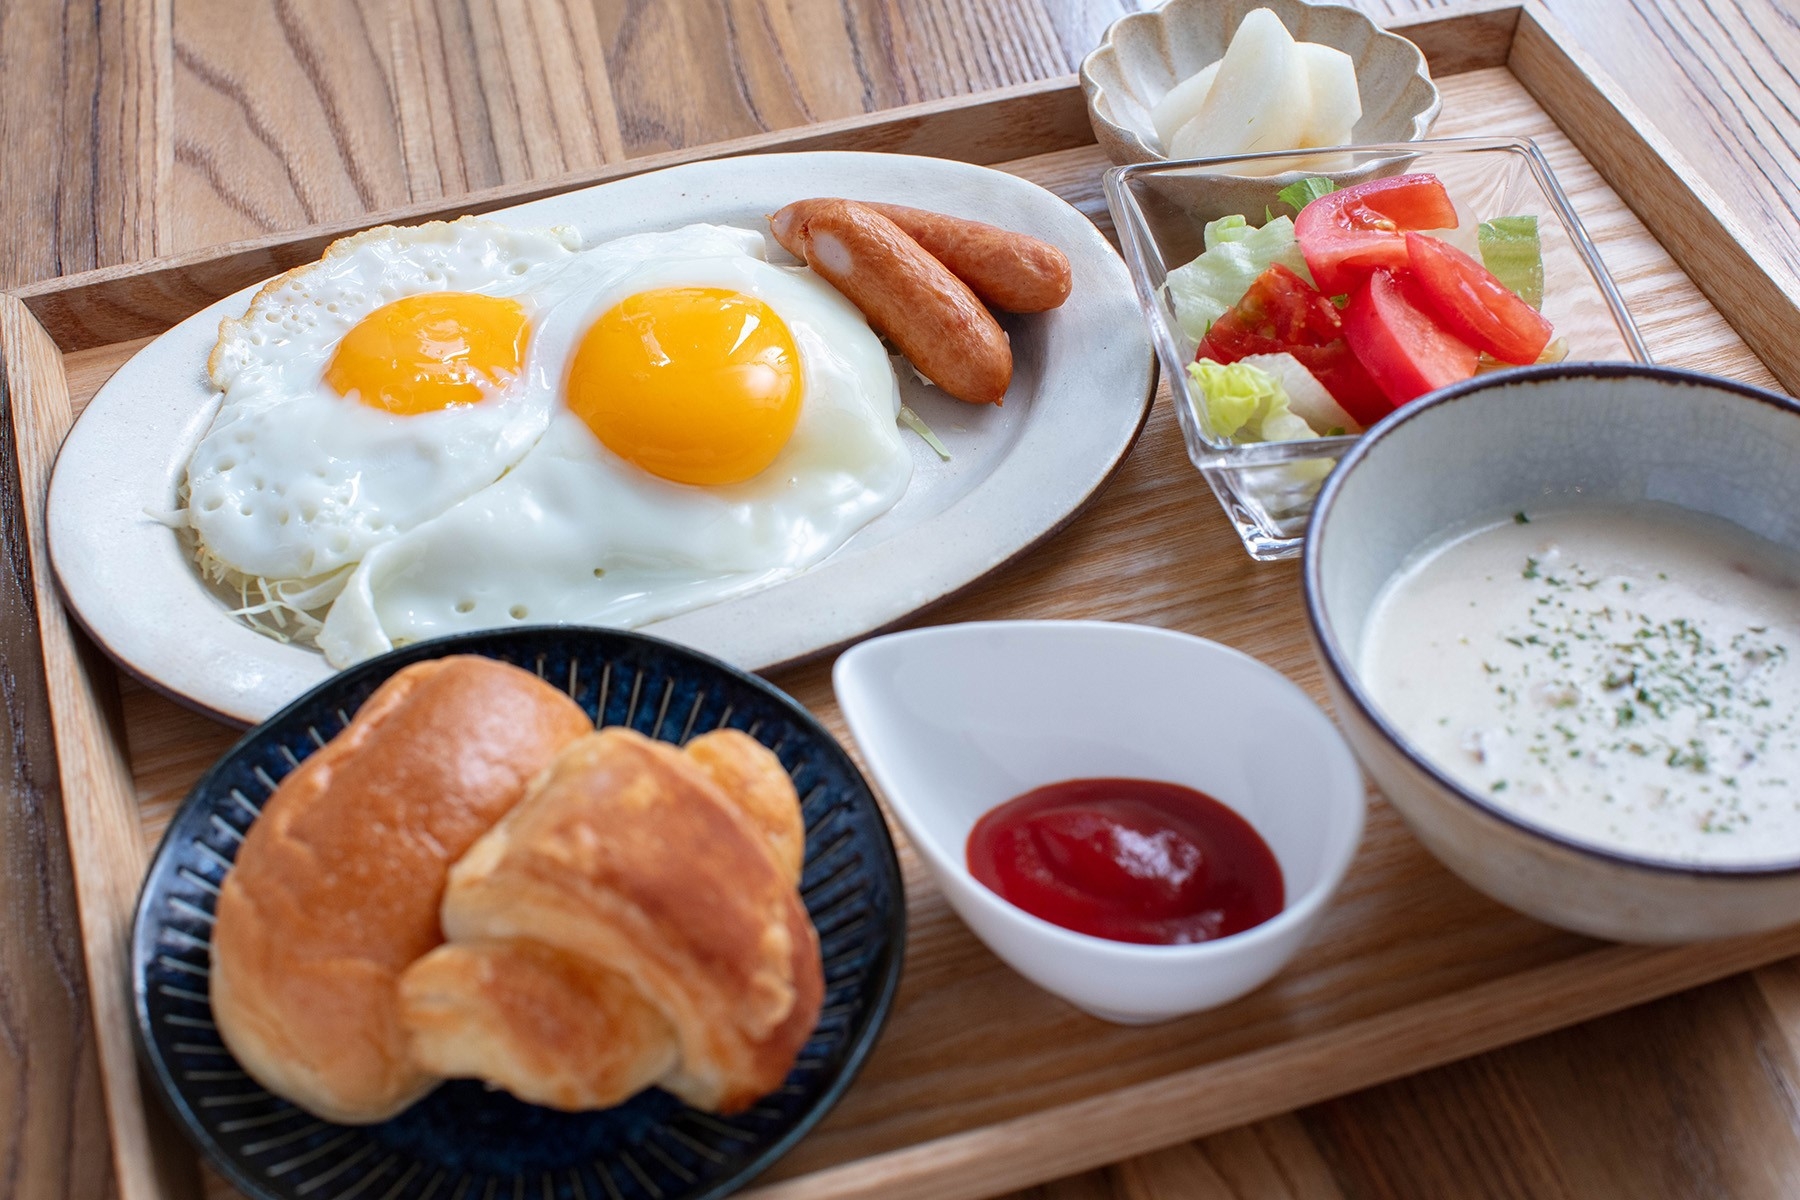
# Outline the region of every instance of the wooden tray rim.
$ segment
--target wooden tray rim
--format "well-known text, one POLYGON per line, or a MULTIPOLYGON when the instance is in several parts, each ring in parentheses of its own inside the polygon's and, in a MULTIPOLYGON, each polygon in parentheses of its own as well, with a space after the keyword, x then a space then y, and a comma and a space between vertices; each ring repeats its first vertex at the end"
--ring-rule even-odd
MULTIPOLYGON (((110 666, 75 635, 56 595, 44 553, 42 501, 56 450, 71 417, 63 354, 155 334, 223 295, 316 256, 331 239, 381 222, 412 223, 489 209, 699 159, 798 149, 885 149, 995 164, 1093 143, 1082 92, 1071 76, 639 158, 562 178, 492 189, 155 259, 42 281, 0 293, 0 401, 8 405, 19 487, 36 629, 87 963, 92 1004, 119 1194, 125 1200, 200 1194, 194 1156, 139 1085, 124 966, 133 900, 147 860, 110 666)), ((823 1200, 866 1196, 958 1200, 1024 1187, 1275 1114, 1602 1015, 1625 993, 1639 1003, 1799 952, 1799 929, 1760 938, 1668 948, 1611 946, 1276 1046, 753 1189, 758 1200, 823 1200), (1469 1012, 1507 1012, 1469 1031, 1469 1012)), ((1481 0, 1381 23, 1418 41, 1440 75, 1507 66, 1785 387, 1800 392, 1800 280, 1743 226, 1629 99, 1569 38, 1537 0, 1481 0)))

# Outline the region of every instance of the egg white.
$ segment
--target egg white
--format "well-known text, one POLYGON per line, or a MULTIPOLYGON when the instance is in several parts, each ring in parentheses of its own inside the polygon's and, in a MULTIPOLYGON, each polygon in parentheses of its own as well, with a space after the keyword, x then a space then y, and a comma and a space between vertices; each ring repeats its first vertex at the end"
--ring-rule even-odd
POLYGON ((563 408, 553 417, 544 436, 505 477, 435 518, 371 551, 351 574, 317 638, 329 661, 341 666, 401 644, 448 633, 520 623, 561 622, 633 627, 772 583, 817 563, 899 499, 911 478, 911 459, 895 422, 901 400, 890 360, 858 309, 808 270, 768 264, 759 233, 714 229, 737 242, 734 254, 692 255, 662 234, 624 240, 661 246, 663 256, 644 260, 574 303, 547 315, 532 351, 533 372, 572 361, 574 343, 599 315, 632 294, 675 285, 726 288, 762 299, 790 326, 802 364, 803 398, 794 434, 770 466, 748 482, 716 487, 690 486, 654 477, 607 450, 581 420, 563 408))

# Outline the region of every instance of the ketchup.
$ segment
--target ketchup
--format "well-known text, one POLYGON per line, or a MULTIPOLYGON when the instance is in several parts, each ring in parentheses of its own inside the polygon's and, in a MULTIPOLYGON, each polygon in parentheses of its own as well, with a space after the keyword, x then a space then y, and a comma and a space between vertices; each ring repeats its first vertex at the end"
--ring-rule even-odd
POLYGON ((1145 779, 1075 779, 1035 789, 991 809, 976 823, 967 843, 967 862, 974 877, 1007 901, 1038 917, 1077 932, 1123 942, 1163 944, 1198 943, 1246 930, 1279 913, 1285 901, 1281 870, 1266 843, 1242 817, 1202 792, 1179 785, 1145 779))

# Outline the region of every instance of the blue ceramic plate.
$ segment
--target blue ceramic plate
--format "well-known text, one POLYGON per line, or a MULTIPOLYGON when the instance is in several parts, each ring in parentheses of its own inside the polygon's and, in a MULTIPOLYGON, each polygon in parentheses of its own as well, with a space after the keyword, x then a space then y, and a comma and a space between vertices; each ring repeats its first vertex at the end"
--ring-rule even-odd
POLYGON ((699 1200, 727 1195, 772 1163, 821 1118, 848 1086, 885 1021, 900 973, 905 921, 900 872, 884 821, 861 775, 835 740, 799 705, 772 686, 704 655, 649 637, 614 631, 543 627, 452 637, 399 650, 343 671, 246 735, 196 786, 165 833, 140 897, 133 937, 133 974, 140 1041, 166 1102, 211 1162, 244 1193, 269 1200, 413 1200, 528 1196, 537 1200, 699 1200), (381 682, 410 662, 469 652, 514 663, 565 689, 603 725, 624 725, 673 744, 727 724, 745 730, 775 751, 794 779, 808 831, 802 893, 820 938, 827 990, 820 1022, 784 1085, 747 1112, 726 1119, 697 1111, 654 1088, 615 1109, 572 1114, 532 1106, 472 1081, 449 1081, 398 1117, 370 1127, 333 1126, 273 1096, 249 1078, 223 1046, 212 1021, 207 982, 212 914, 221 883, 261 805, 289 770, 336 734, 381 682))

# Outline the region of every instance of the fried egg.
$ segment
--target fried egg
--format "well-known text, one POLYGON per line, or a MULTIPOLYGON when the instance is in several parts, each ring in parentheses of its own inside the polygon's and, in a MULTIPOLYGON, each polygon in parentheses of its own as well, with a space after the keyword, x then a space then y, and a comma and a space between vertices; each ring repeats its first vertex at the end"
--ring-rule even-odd
POLYGON ((219 410, 191 458, 186 479, 188 521, 205 555, 246 576, 285 580, 322 576, 360 560, 373 546, 439 513, 498 478, 540 438, 554 406, 553 388, 526 375, 535 321, 573 282, 570 266, 584 257, 571 230, 518 231, 490 222, 466 219, 405 229, 379 228, 334 243, 319 262, 292 271, 261 289, 243 318, 224 320, 207 372, 221 394, 219 410))
POLYGON ((317 638, 329 661, 341 666, 396 645, 452 632, 527 622, 563 622, 633 627, 781 580, 820 561, 898 500, 911 477, 911 458, 895 425, 900 399, 890 360, 858 309, 809 271, 764 262, 761 234, 715 229, 738 240, 736 254, 693 255, 672 241, 574 303, 547 314, 531 351, 534 372, 560 363, 560 404, 542 438, 504 478, 367 554, 350 576, 317 638))

